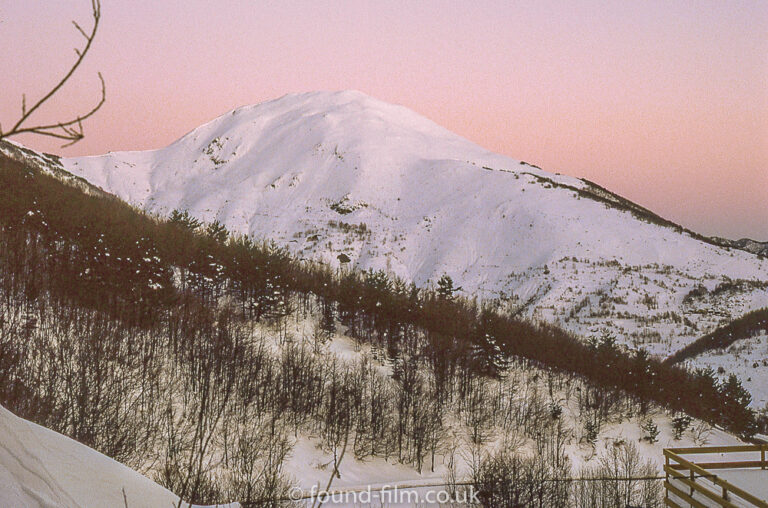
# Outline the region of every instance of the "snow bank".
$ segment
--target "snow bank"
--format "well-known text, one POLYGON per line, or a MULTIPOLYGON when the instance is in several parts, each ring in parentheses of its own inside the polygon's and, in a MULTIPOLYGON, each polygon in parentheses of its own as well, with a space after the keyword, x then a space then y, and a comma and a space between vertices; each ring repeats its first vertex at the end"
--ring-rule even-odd
MULTIPOLYGON (((25 507, 86 507, 171 508, 177 505, 179 497, 135 471, 92 449, 69 438, 16 416, 0 405, 0 506, 20 508, 25 507)), ((229 507, 234 508, 240 505, 234 504, 229 507)))

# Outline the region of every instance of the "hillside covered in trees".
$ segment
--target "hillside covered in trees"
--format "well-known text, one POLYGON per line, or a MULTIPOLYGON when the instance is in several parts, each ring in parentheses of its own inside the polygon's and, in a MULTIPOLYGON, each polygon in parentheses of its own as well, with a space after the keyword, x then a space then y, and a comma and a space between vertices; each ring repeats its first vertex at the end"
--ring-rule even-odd
MULTIPOLYGON (((257 506, 280 505, 290 482, 284 470, 292 436, 311 434, 332 456, 331 479, 347 453, 358 458, 381 457, 422 470, 435 467, 435 456, 446 455, 453 418, 470 430, 470 442, 477 446, 470 478, 492 506, 505 506, 499 499, 528 499, 531 506, 565 506, 570 499, 613 495, 606 486, 599 493, 555 488, 547 479, 568 477, 572 473, 564 452, 566 437, 593 443, 605 423, 615 414, 645 415, 654 406, 676 413, 683 433, 693 416, 747 438, 759 429, 748 395, 735 379, 720 383, 707 371, 689 371, 624 349, 610 334, 587 342, 553 326, 525 321, 505 311, 499 302, 458 298, 450 278, 444 277, 435 291, 416 287, 381 271, 338 269, 296 258, 276 246, 229 233, 220 223, 203 224, 181 210, 166 218, 149 216, 111 196, 93 194, 0 154, 0 403, 17 415, 63 433, 149 475, 184 499, 194 502, 237 500, 257 506), (526 461, 510 453, 516 447, 509 443, 497 455, 479 452, 489 441, 492 427, 521 433, 542 460, 526 461), (349 362, 321 353, 339 328, 373 355, 349 362), (308 318, 317 324, 308 341, 292 336, 291 324, 308 318), (501 491, 495 477, 525 473, 515 479, 522 491, 501 491), (570 407, 580 416, 566 425, 559 415, 570 407), (271 333, 270 341, 253 338, 265 325, 271 333)), ((658 431, 648 424, 648 439, 656 439, 658 431)), ((638 487, 631 496, 654 496, 638 487)))
POLYGON ((749 313, 707 334, 669 357, 665 363, 675 364, 695 357, 710 350, 726 348, 735 342, 752 337, 768 329, 768 308, 764 308, 749 313))

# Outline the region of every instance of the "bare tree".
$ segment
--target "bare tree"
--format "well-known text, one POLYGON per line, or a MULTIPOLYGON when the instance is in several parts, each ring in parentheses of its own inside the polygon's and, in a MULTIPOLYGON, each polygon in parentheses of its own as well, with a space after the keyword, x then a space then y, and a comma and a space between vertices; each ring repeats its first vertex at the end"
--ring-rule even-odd
POLYGON ((33 114, 44 104, 51 100, 69 80, 83 61, 91 47, 98 28, 101 16, 101 9, 100 0, 91 0, 93 26, 90 32, 86 32, 76 21, 72 21, 73 25, 86 41, 83 47, 74 49, 77 59, 62 78, 44 95, 30 107, 27 106, 26 94, 22 94, 22 109, 21 116, 8 131, 4 131, 0 123, 0 140, 24 133, 35 134, 61 139, 67 142, 62 146, 69 146, 79 141, 84 137, 82 122, 96 113, 104 104, 106 97, 105 83, 102 75, 99 71, 98 75, 101 85, 101 97, 97 105, 85 113, 63 121, 52 123, 42 123, 35 125, 29 125, 29 121, 33 114))

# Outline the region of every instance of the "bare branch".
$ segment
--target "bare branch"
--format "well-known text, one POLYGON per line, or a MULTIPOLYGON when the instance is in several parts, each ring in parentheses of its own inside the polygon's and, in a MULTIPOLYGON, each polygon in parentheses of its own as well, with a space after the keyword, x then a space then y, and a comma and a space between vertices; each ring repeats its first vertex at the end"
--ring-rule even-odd
POLYGON ((75 27, 86 39, 87 40, 89 39, 88 35, 85 32, 77 22, 73 20, 72 23, 75 27))
POLYGON ((101 17, 101 7, 100 0, 91 0, 92 8, 93 26, 90 34, 85 32, 77 22, 72 21, 73 25, 87 39, 83 49, 75 48, 77 59, 67 72, 52 89, 29 108, 27 108, 26 95, 23 95, 22 104, 22 115, 8 132, 0 131, 0 139, 24 133, 31 133, 65 140, 71 142, 62 146, 70 146, 83 138, 82 121, 88 119, 100 109, 106 100, 106 86, 102 75, 99 71, 98 76, 101 83, 101 98, 97 105, 87 112, 67 121, 31 126, 24 126, 35 111, 48 101, 63 87, 78 68, 89 51, 98 29, 101 17))
POLYGON ((63 122, 58 122, 54 124, 36 126, 34 127, 18 129, 16 133, 28 132, 32 130, 41 130, 61 128, 73 125, 79 123, 83 120, 87 119, 98 111, 105 102, 106 98, 106 93, 105 82, 101 73, 97 73, 101 84, 101 98, 98 104, 95 106, 84 115, 80 115, 73 119, 63 122))

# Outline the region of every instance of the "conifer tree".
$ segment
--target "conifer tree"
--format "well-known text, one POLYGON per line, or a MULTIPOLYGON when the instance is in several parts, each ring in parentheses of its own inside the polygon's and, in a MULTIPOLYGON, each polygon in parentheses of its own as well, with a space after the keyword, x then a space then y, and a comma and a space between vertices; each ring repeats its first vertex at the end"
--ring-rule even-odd
POLYGON ((187 210, 181 211, 174 209, 169 217, 169 221, 174 224, 178 225, 193 232, 198 230, 201 226, 201 222, 197 219, 191 216, 187 210))
POLYGON ((206 226, 206 234, 213 240, 222 243, 226 242, 229 236, 229 233, 225 226, 218 221, 219 220, 215 220, 206 226))
POLYGON ((673 436, 675 440, 680 440, 692 421, 692 418, 684 413, 679 413, 674 416, 672 420, 673 428, 673 436))
POLYGON ((452 299, 455 292, 459 291, 463 288, 454 288, 454 283, 451 277, 447 274, 443 274, 437 281, 437 293, 441 298, 448 299, 452 299))

